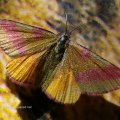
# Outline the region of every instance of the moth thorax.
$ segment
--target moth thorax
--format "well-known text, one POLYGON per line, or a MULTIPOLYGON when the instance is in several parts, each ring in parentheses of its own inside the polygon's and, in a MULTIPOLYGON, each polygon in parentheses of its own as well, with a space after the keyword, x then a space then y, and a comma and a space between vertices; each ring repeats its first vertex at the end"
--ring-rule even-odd
POLYGON ((59 40, 56 46, 55 51, 58 53, 64 51, 66 45, 68 40, 69 40, 69 37, 67 35, 63 35, 59 40))
POLYGON ((65 44, 69 38, 67 37, 69 36, 65 35, 61 37, 59 41, 60 45, 65 45, 65 44))

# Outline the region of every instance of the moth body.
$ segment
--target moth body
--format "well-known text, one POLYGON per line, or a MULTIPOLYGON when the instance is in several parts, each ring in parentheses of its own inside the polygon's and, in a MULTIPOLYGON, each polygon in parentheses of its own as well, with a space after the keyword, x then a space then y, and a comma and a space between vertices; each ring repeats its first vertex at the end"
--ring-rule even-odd
POLYGON ((56 67, 61 61, 63 57, 65 50, 68 45, 69 40, 69 36, 65 34, 63 35, 59 38, 57 43, 50 47, 49 51, 48 49, 49 52, 47 53, 44 62, 45 60, 42 71, 40 71, 39 75, 40 75, 42 80, 40 81, 44 81, 40 83, 42 83, 49 78, 52 73, 56 67))
POLYGON ((58 53, 64 51, 64 50, 68 44, 69 40, 69 35, 65 34, 63 35, 59 38, 59 39, 55 48, 56 53, 58 53))

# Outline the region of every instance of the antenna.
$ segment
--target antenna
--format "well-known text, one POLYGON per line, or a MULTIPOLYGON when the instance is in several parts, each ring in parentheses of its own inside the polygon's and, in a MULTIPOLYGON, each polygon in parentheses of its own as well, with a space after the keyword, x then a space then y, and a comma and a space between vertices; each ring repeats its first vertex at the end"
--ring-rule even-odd
POLYGON ((68 30, 67 26, 68 22, 68 16, 66 12, 65 11, 66 20, 66 24, 65 28, 66 26, 65 35, 66 35, 68 30))
POLYGON ((69 36, 70 35, 75 31, 79 30, 83 30, 84 31, 88 29, 87 25, 85 24, 80 24, 79 26, 74 28, 74 29, 69 32, 69 36))
POLYGON ((72 28, 74 29, 69 32, 68 29, 68 15, 66 11, 65 12, 66 23, 65 26, 65 35, 71 36, 71 35, 74 31, 81 30, 82 31, 83 30, 84 31, 88 29, 87 25, 84 23, 79 25, 79 26, 72 28))

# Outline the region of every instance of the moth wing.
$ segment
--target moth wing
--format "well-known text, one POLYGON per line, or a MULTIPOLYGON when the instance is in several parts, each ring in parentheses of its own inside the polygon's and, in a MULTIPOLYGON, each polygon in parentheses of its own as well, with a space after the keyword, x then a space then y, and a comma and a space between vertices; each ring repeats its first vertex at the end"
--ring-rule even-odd
POLYGON ((42 58, 45 53, 45 51, 42 51, 44 52, 34 54, 32 55, 27 55, 16 58, 10 61, 7 65, 7 73, 9 77, 14 83, 24 86, 29 86, 33 87, 38 84, 39 80, 37 80, 36 76, 37 78, 38 68, 39 64, 42 58))
POLYGON ((111 63, 86 48, 80 45, 70 45, 69 48, 68 53, 70 57, 69 56, 71 63, 71 68, 74 72, 75 77, 76 81, 79 85, 80 91, 83 93, 87 93, 93 95, 95 95, 108 92, 116 89, 120 88, 120 69, 111 63))
POLYGON ((9 20, 3 20, 5 19, 1 20, 0 21, 0 45, 7 54, 12 57, 22 56, 24 55, 36 53, 40 52, 48 48, 54 43, 56 42, 56 36, 55 34, 51 32, 41 28, 35 27, 28 25, 13 21, 9 20))
POLYGON ((69 55, 69 50, 66 50, 65 54, 62 60, 57 66, 51 75, 52 76, 47 77, 46 80, 44 80, 42 87, 42 89, 46 94, 49 98, 55 100, 57 102, 69 104, 70 103, 74 103, 79 99, 80 95, 80 89, 78 84, 76 80, 75 81, 75 77, 73 71, 70 67, 71 61, 69 55))
POLYGON ((42 87, 43 91, 52 99, 56 100, 57 102, 66 103, 75 103, 78 99, 81 93, 85 93, 93 95, 98 95, 96 94, 104 93, 120 88, 120 69, 118 68, 114 65, 107 61, 91 51, 84 47, 80 45, 73 45, 71 44, 66 50, 64 54, 63 58, 60 64, 58 64, 58 65, 49 79, 45 81, 42 87))

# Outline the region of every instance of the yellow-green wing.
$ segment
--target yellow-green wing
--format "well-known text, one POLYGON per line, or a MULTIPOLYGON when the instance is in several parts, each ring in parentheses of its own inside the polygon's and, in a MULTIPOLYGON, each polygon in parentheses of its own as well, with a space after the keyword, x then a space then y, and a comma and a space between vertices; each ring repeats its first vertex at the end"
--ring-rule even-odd
POLYGON ((38 67, 40 63, 41 61, 42 63, 42 58, 45 54, 46 51, 45 51, 31 55, 25 55, 14 59, 10 61, 7 65, 7 73, 10 79, 15 83, 23 86, 27 86, 34 87, 38 85, 39 82, 40 84, 40 80, 37 79, 37 75, 39 70, 38 67))
POLYGON ((54 71, 51 75, 44 83, 42 87, 44 92, 52 99, 53 99, 58 102, 65 103, 75 103, 78 99, 81 93, 85 93, 93 95, 97 95, 97 94, 109 92, 109 91, 120 88, 120 69, 116 67, 116 66, 107 61, 91 51, 84 47, 80 45, 78 45, 70 44, 66 50, 63 57, 62 61, 58 64, 54 71))
POLYGON ((104 93, 106 93, 113 90, 118 89, 120 88, 120 69, 111 63, 86 48, 80 45, 71 45, 69 48, 69 55, 71 56, 71 60, 72 68, 74 72, 74 75, 76 80, 79 85, 80 89, 82 93, 85 93, 93 95, 98 95, 104 93))
POLYGON ((32 54, 40 52, 49 48, 52 44, 56 42, 56 35, 53 33, 44 29, 31 26, 17 22, 9 20, 0 20, 0 45, 7 54, 12 57, 17 57, 29 54, 32 54))
POLYGON ((50 77, 46 77, 47 79, 43 81, 42 89, 46 94, 49 98, 55 100, 57 102, 69 104, 70 103, 75 103, 79 98, 81 92, 80 91, 79 85, 78 84, 76 80, 75 79, 74 73, 70 66, 71 62, 71 60, 69 54, 69 49, 67 49, 61 62, 60 62, 52 73, 50 77))

